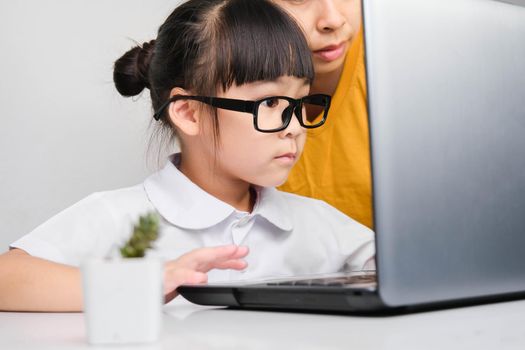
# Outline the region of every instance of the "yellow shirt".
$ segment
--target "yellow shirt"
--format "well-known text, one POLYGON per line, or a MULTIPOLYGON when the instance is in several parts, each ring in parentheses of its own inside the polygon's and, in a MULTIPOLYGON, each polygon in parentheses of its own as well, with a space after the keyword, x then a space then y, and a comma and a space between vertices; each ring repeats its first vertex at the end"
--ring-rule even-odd
POLYGON ((366 77, 365 73, 363 36, 361 31, 353 42, 347 55, 341 77, 333 96, 330 110, 325 124, 319 128, 309 130, 303 154, 291 172, 287 182, 278 189, 323 200, 368 227, 372 227, 371 182, 367 103, 366 77))

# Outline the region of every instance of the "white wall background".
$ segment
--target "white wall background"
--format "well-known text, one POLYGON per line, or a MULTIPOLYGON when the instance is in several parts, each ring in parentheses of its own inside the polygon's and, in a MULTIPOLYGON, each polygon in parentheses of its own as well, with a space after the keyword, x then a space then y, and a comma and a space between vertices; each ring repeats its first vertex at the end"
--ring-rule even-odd
POLYGON ((95 191, 124 187, 138 183, 149 173, 155 170, 154 163, 146 162, 146 147, 149 139, 150 103, 148 93, 135 101, 121 97, 116 91, 112 82, 112 67, 115 60, 137 42, 148 41, 155 37, 158 27, 181 0, 110 0, 18 0, 0 2, 0 253, 8 249, 8 244, 61 210, 95 191))

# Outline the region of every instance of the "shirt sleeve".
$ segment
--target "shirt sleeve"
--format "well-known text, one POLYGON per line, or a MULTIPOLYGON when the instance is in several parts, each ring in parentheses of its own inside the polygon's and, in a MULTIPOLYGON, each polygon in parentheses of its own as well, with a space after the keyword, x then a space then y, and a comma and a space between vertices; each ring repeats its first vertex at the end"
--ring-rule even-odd
POLYGON ((324 202, 320 202, 326 217, 331 219, 324 221, 330 224, 336 247, 333 254, 339 254, 338 258, 343 262, 342 267, 342 271, 358 271, 367 269, 375 269, 375 233, 369 228, 344 214, 335 208, 324 202))
POLYGON ((60 263, 77 266, 85 259, 91 257, 104 257, 125 237, 122 228, 117 226, 110 206, 104 199, 102 193, 94 193, 59 213, 10 245, 10 248, 19 248, 34 256, 60 263))

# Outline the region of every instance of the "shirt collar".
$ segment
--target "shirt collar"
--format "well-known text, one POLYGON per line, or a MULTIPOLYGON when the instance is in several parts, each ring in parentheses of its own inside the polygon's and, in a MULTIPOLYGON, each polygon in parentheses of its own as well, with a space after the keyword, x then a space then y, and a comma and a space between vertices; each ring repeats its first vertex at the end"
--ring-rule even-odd
POLYGON ((257 201, 253 211, 253 215, 259 215, 277 227, 284 231, 291 231, 293 228, 293 223, 291 219, 291 210, 284 199, 283 194, 274 188, 257 188, 257 201))
MULTIPOLYGON (((196 185, 176 168, 180 162, 180 152, 169 157, 169 160, 163 169, 147 178, 144 182, 144 189, 149 199, 162 216, 173 225, 187 229, 205 229, 216 225, 226 219, 231 215, 239 212, 235 208, 211 195, 196 185)), ((290 211, 284 200, 277 190, 273 188, 257 188, 257 200, 252 215, 259 215, 282 230, 290 231, 293 227, 290 217, 290 211)))

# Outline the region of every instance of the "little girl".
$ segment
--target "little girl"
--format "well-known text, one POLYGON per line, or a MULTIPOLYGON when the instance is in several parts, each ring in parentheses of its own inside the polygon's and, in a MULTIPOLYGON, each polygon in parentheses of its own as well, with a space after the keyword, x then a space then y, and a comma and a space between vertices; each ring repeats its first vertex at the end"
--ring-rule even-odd
POLYGON ((332 272, 348 269, 360 269, 374 258, 373 232, 322 201, 277 191, 274 187, 283 183, 302 152, 307 129, 322 126, 330 105, 330 97, 326 95, 309 95, 309 85, 313 78, 313 68, 309 48, 301 30, 291 18, 269 1, 237 0, 190 0, 177 7, 160 28, 156 40, 130 50, 115 62, 114 79, 117 90, 124 96, 135 96, 148 87, 160 133, 168 132, 180 142, 180 153, 170 156, 164 168, 134 187, 93 194, 60 213, 11 245, 11 250, 0 257, 0 310, 73 311, 83 309, 79 265, 88 257, 102 257, 128 238, 138 217, 149 211, 156 211, 161 218, 161 233, 152 254, 165 259, 164 290, 167 302, 176 296, 176 287, 182 284, 332 272), (306 118, 310 108, 322 111, 318 118, 306 118))

